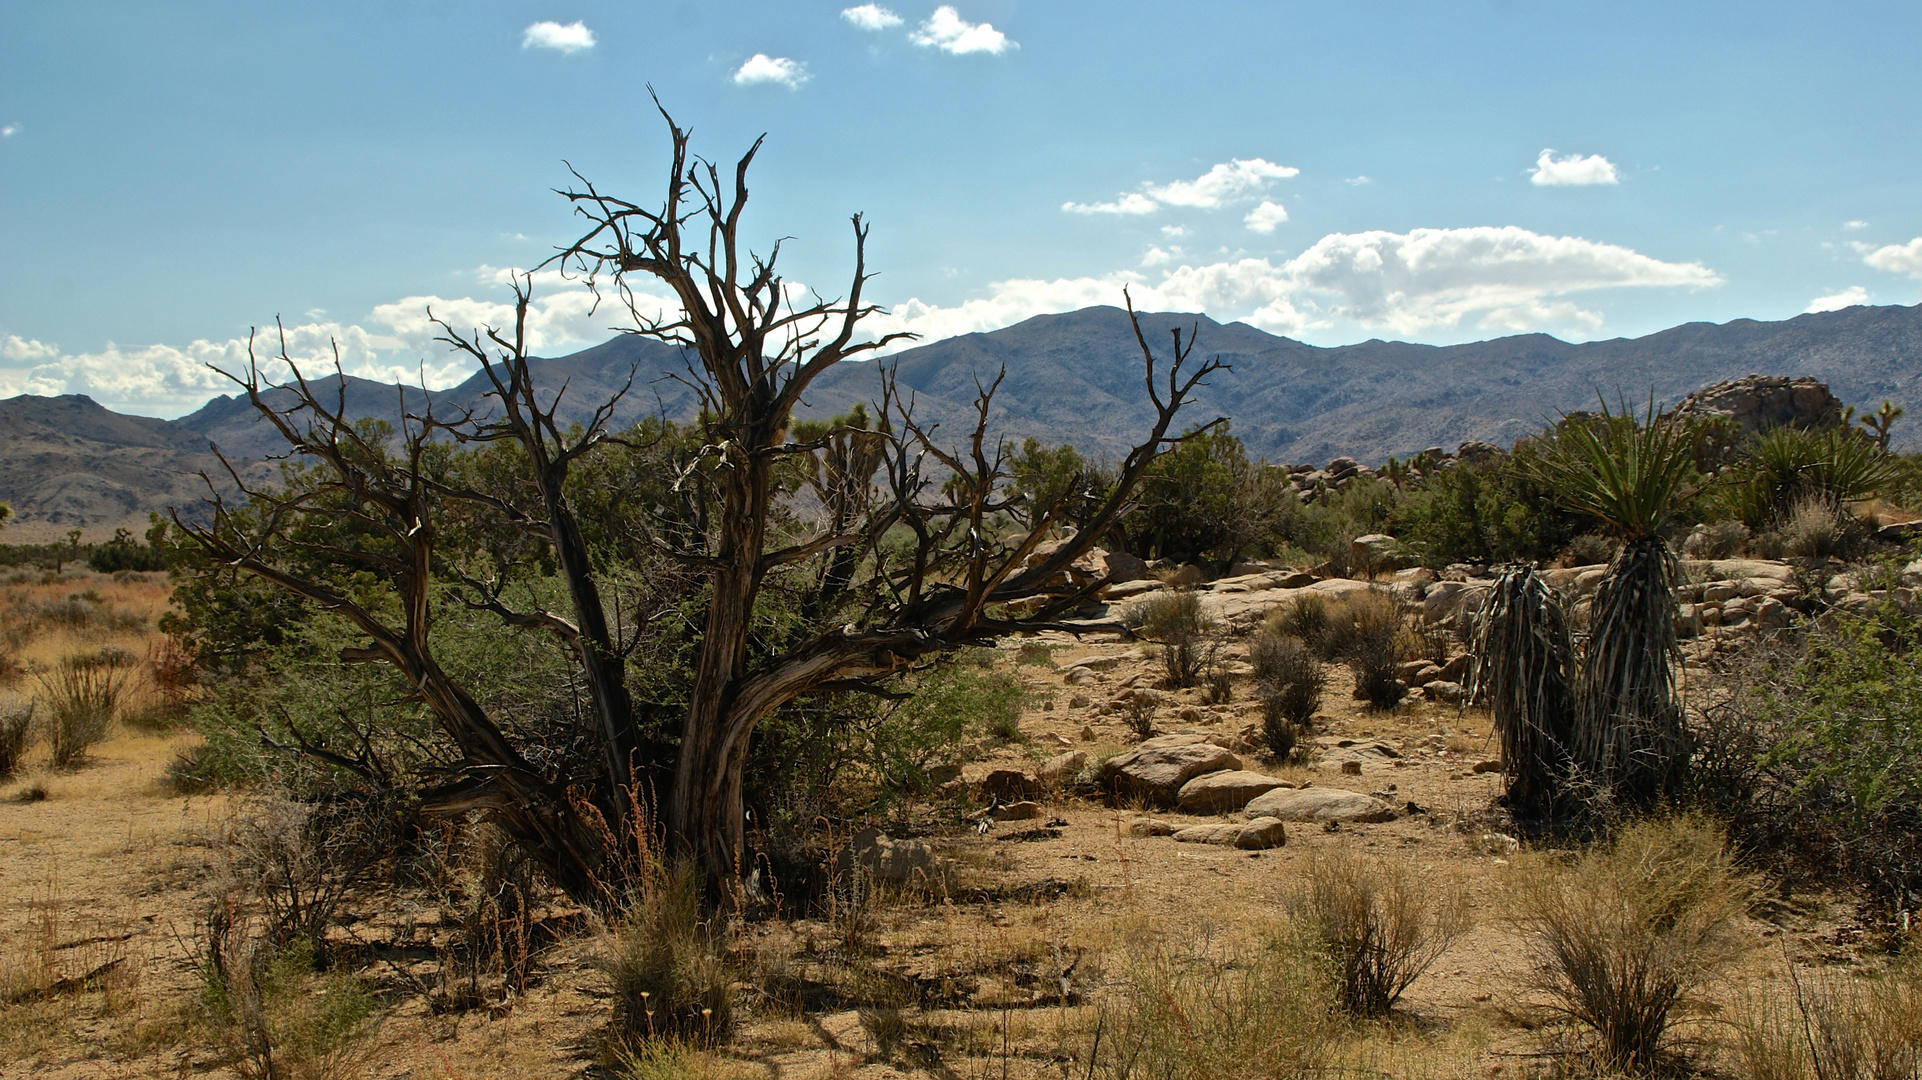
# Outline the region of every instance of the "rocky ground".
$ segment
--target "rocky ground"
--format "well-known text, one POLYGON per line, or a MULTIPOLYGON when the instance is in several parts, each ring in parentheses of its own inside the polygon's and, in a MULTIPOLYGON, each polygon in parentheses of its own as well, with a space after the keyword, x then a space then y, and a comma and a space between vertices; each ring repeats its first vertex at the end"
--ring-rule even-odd
MULTIPOLYGON (((1486 714, 1463 704, 1466 664, 1458 639, 1441 662, 1411 661, 1403 670, 1414 692, 1397 708, 1376 711, 1349 697, 1345 669, 1335 667, 1308 761, 1277 762, 1257 741, 1258 711, 1243 677, 1227 702, 1163 685, 1154 650, 1109 629, 1008 642, 992 660, 1031 690, 1018 741, 979 742, 931 807, 847 837, 842 871, 861 864, 876 883, 820 917, 770 920, 737 929, 743 1025, 723 1049, 674 1066, 680 1075, 811 1078, 1083 1076, 1104 1000, 1143 948, 1198 949, 1280 919, 1312 853, 1341 849, 1412 861, 1427 879, 1466 890, 1476 927, 1407 991, 1394 1023, 1358 1029, 1338 1053, 1345 1070, 1396 1077, 1529 1075, 1542 1067, 1544 1013, 1525 989, 1531 963, 1503 915, 1508 876, 1531 858, 1494 806, 1502 781, 1486 714), (1155 733, 1143 741, 1132 726, 1146 713, 1155 733)), ((80 773, 34 773, 0 790, 0 932, 8 975, 47 964, 67 989, 0 1007, 0 1074, 55 1077, 226 1075, 195 1031, 199 935, 230 800, 169 794, 162 774, 185 737, 131 734, 107 744, 80 773)), ((386 1014, 351 1066, 379 1078, 582 1076, 606 1060, 601 1037, 611 1009, 591 921, 578 912, 551 911, 524 986, 508 993, 495 979, 473 1005, 455 1008, 434 972, 447 914, 418 896, 367 913, 345 936, 373 947, 364 974, 380 995, 386 1014)), ((1437 631, 1448 631, 1488 588, 1470 569, 1385 575, 1380 581, 1319 580, 1295 570, 1244 567, 1251 571, 1203 587, 1205 607, 1224 628, 1245 634, 1271 609, 1302 596, 1385 589, 1437 631)), ((1866 932, 1841 897, 1783 892, 1748 928, 1758 948, 1742 974, 1716 990, 1726 1008, 1781 985, 1787 969, 1857 965, 1866 932)), ((1698 676, 1727 651, 1773 628, 1808 595, 1784 563, 1687 563, 1689 651, 1698 676)), ((1115 588, 1106 613, 1167 585, 1143 580, 1115 588)), ((1591 592, 1600 567, 1555 571, 1557 583, 1591 592)), ((1247 674, 1245 635, 1227 644, 1230 669, 1247 674)))

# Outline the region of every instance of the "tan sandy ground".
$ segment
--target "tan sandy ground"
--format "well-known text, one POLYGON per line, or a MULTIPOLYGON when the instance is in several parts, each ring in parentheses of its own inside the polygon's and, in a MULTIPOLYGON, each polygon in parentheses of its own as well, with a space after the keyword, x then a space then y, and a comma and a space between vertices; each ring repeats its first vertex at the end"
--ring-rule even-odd
MULTIPOLYGON (((1519 940, 1502 922, 1504 882, 1518 860, 1488 810, 1499 780, 1468 770, 1489 755, 1486 717, 1424 702, 1372 714, 1348 699, 1341 671, 1335 671, 1318 737, 1386 742, 1403 756, 1350 777, 1333 770, 1283 773, 1324 786, 1387 792, 1425 808, 1383 825, 1291 825, 1286 847, 1249 853, 1129 834, 1137 812, 1082 798, 1053 798, 1042 821, 1004 822, 979 835, 950 809, 938 842, 964 869, 953 896, 896 895, 858 920, 800 920, 749 926, 736 950, 757 985, 771 972, 802 973, 820 985, 901 986, 903 1010, 832 1008, 804 1013, 745 994, 742 1028, 721 1053, 685 1066, 694 1075, 810 1078, 1083 1076, 1096 1007, 1054 1005, 1060 969, 1074 961, 1074 989, 1095 1001, 1119 976, 1126 950, 1233 936, 1280 918, 1304 860, 1314 851, 1341 848, 1412 860, 1437 880, 1458 880, 1469 892, 1479 925, 1404 996, 1396 1021, 1359 1029, 1340 1052, 1353 1076, 1523 1076, 1544 1068, 1541 1014, 1522 988, 1530 971, 1519 940), (936 1007, 912 1008, 915 994, 936 1007)), ((0 1008, 0 1076, 68 1077, 229 1076, 195 1027, 198 935, 230 798, 172 796, 162 782, 167 763, 190 741, 182 735, 119 733, 77 771, 54 774, 35 764, 0 794, 0 975, 70 983, 72 991, 0 1008), (38 786, 45 799, 17 801, 38 786)), ((589 961, 591 937, 577 932, 541 952, 527 990, 486 1008, 435 1015, 418 963, 400 955, 373 962, 361 973, 379 990, 385 1013, 368 1046, 366 1074, 381 1077, 576 1077, 596 1064, 611 1002, 589 961)), ((985 750, 968 775, 1077 748, 1108 754, 1133 741, 1119 719, 1069 704, 1078 691, 1095 704, 1132 675, 1148 683, 1152 667, 1125 643, 1085 644, 1063 637, 1050 665, 1015 666, 1012 646, 1002 658, 1038 695, 1022 722, 1026 743, 985 750), (1134 656, 1082 688, 1064 686, 1058 668, 1089 655, 1134 656)), ((1758 946, 1744 972, 1717 985, 1715 997, 1729 1007, 1779 985, 1785 959, 1800 965, 1856 964, 1860 932, 1846 903, 1792 895, 1748 929, 1758 946)), ((1182 722, 1178 703, 1162 710, 1162 729, 1236 732, 1254 719, 1249 702, 1206 708, 1190 690, 1196 720, 1182 722)), ((391 911, 355 928, 367 934, 393 921, 391 911)), ((1252 754, 1248 767, 1283 772, 1252 754)))

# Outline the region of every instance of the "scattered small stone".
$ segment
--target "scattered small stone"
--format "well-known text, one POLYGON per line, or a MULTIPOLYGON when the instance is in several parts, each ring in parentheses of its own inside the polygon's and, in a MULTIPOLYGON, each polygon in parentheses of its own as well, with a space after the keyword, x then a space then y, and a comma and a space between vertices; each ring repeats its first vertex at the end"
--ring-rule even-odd
POLYGON ((1501 772, 1503 768, 1502 762, 1498 759, 1487 759, 1475 763, 1472 767, 1472 773, 1481 774, 1501 772))
POLYGON ((1341 763, 1341 770, 1344 775, 1360 775, 1362 772, 1362 765, 1360 761, 1356 760, 1349 760, 1341 763))
POLYGON ((1131 835, 1143 837, 1164 836, 1172 836, 1177 830, 1177 825, 1156 819, 1139 819, 1130 823, 1129 830, 1131 835))
POLYGON ((1081 741, 1094 742, 1098 737, 1091 725, 1084 725, 1080 733, 1081 741))

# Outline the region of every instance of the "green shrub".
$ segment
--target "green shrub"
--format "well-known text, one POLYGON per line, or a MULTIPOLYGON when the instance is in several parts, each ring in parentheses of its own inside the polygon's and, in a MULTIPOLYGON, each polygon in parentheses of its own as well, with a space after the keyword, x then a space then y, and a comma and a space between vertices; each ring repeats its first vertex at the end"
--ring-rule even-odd
POLYGON ((1298 638, 1264 633, 1254 639, 1251 652, 1256 690, 1262 705, 1262 733, 1269 750, 1279 759, 1287 759, 1295 749, 1300 732, 1306 728, 1320 707, 1327 680, 1325 673, 1311 649, 1298 638))
POLYGON ((1123 616, 1123 621, 1145 639, 1159 646, 1159 654, 1169 681, 1177 687, 1194 686, 1203 671, 1212 664, 1219 647, 1216 624, 1205 612, 1200 594, 1186 589, 1164 589, 1150 594, 1132 606, 1123 616))
POLYGON ((127 684, 121 666, 98 657, 69 656, 40 678, 43 700, 47 707, 47 728, 54 768, 66 769, 78 765, 94 745, 104 739, 119 710, 127 684))
POLYGON ((19 767, 30 741, 34 709, 31 703, 23 707, 13 707, 0 711, 0 780, 10 779, 19 767))
POLYGON ((1314 642, 1323 659, 1332 661, 1356 658, 1366 649, 1374 648, 1384 639, 1391 641, 1401 631, 1404 615, 1399 603, 1388 592, 1372 589, 1348 593, 1326 606, 1326 627, 1314 642))
POLYGON ((280 946, 248 936, 241 920, 226 912, 213 919, 201 970, 200 1006, 220 1048, 243 1076, 300 1080, 339 1080, 363 1074, 372 1062, 370 1040, 376 1006, 372 995, 360 981, 339 967, 320 975, 314 973, 313 954, 303 941, 280 946))
POLYGON ((1273 637, 1293 637, 1313 648, 1318 648, 1328 629, 1330 613, 1327 599, 1319 594, 1310 593, 1297 596, 1294 600, 1276 607, 1263 621, 1262 630, 1264 634, 1273 637))

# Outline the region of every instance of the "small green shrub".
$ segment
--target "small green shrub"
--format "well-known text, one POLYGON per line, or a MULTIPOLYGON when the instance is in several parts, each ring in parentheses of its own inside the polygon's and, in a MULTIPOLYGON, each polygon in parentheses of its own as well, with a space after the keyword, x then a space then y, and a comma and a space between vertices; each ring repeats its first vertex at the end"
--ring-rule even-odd
POLYGON ((1186 589, 1165 589, 1150 594, 1125 612, 1123 621, 1145 639, 1156 644, 1169 682, 1178 687, 1188 687, 1197 684, 1203 671, 1213 663, 1219 647, 1216 623, 1206 614, 1200 594, 1186 589))
POLYGON ((1589 852, 1566 870, 1546 860, 1522 867, 1515 880, 1513 918, 1537 963, 1537 988, 1551 997, 1555 1009, 1596 1036, 1598 1057, 1610 1068, 1642 1074, 1657 1068, 1671 1023, 1701 989, 1750 949, 1739 925, 1758 890, 1756 879, 1738 867, 1719 825, 1696 814, 1635 822, 1621 830, 1612 845, 1589 852))
POLYGON ((1314 648, 1318 648, 1328 629, 1330 617, 1329 605, 1325 597, 1318 594, 1310 593, 1298 596, 1291 602, 1278 606, 1264 620, 1262 628, 1264 634, 1274 637, 1293 637, 1314 648))
POLYGON ((1386 1016, 1403 992, 1473 926, 1465 892, 1402 860, 1384 860, 1342 852, 1317 852, 1312 856, 1290 903, 1292 914, 1312 940, 1318 941, 1329 960, 1342 1009, 1361 1017, 1386 1016))
POLYGON ((1297 637, 1262 634, 1256 638, 1251 648, 1255 684, 1262 706, 1262 728, 1264 740, 1275 757, 1285 760, 1293 753, 1300 733, 1310 722, 1320 707, 1327 680, 1326 674, 1311 649, 1297 637))
POLYGON ((34 710, 32 704, 22 707, 13 707, 0 711, 0 780, 10 779, 19 767, 30 740, 34 710))
POLYGON ((280 946, 248 936, 241 921, 228 912, 213 919, 202 965, 201 1010, 219 1045, 242 1076, 267 1080, 339 1080, 364 1074, 372 1063, 370 1039, 375 1009, 372 995, 358 979, 339 968, 315 975, 312 952, 303 941, 280 946))

